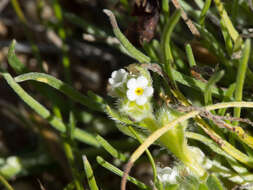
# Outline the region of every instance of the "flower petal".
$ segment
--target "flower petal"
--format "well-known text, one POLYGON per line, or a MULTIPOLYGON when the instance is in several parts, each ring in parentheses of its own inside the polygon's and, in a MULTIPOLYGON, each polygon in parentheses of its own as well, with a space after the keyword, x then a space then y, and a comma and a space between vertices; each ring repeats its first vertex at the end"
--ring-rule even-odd
POLYGON ((146 77, 142 76, 141 76, 137 78, 137 83, 138 87, 143 87, 143 88, 147 86, 148 85, 148 81, 146 77))
POLYGON ((119 69, 121 70, 114 71, 112 72, 111 77, 109 80, 109 84, 113 85, 112 86, 112 89, 115 88, 121 87, 125 82, 127 78, 128 74, 124 69, 119 69))
POLYGON ((144 105, 147 101, 147 97, 143 96, 141 96, 136 99, 136 103, 139 105, 144 105))
POLYGON ((152 96, 154 90, 153 87, 149 87, 151 86, 147 87, 144 89, 144 94, 147 98, 148 97, 152 96))
POLYGON ((109 82, 112 86, 114 83, 114 82, 113 78, 109 78, 109 82))
POLYGON ((136 84, 136 79, 135 78, 131 78, 129 81, 128 79, 127 86, 129 89, 134 89, 135 88, 137 83, 136 84))
POLYGON ((127 72, 126 72, 122 74, 122 81, 124 81, 125 82, 127 78, 128 74, 127 72))
POLYGON ((137 100, 135 99, 138 97, 135 93, 134 90, 136 89, 129 89, 131 90, 127 90, 127 98, 131 101, 137 100))
POLYGON ((121 69, 119 70, 121 74, 123 74, 127 72, 123 69, 121 69))
POLYGON ((111 78, 115 78, 116 74, 117 76, 117 71, 113 71, 111 75, 111 78))

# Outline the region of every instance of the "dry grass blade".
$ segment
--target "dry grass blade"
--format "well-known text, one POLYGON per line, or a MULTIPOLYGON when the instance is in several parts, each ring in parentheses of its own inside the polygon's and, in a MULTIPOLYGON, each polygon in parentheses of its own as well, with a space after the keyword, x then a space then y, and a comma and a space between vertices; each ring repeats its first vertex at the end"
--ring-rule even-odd
POLYGON ((189 19, 186 13, 182 8, 179 2, 177 1, 179 0, 172 0, 173 5, 177 8, 175 9, 179 9, 183 12, 182 13, 181 15, 184 21, 193 35, 198 38, 200 37, 200 34, 198 30, 195 26, 191 20, 192 19, 189 19))

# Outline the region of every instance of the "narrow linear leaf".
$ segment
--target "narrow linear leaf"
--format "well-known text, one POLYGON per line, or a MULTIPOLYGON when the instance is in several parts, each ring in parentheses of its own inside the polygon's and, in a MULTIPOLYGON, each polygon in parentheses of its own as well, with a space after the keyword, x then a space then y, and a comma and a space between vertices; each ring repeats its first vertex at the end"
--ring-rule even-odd
POLYGON ((213 174, 212 174, 208 177, 207 181, 207 185, 210 190, 214 189, 217 190, 224 190, 226 189, 222 184, 220 180, 213 174))
POLYGON ((44 83, 58 90, 69 97, 73 100, 93 110, 103 112, 104 108, 104 104, 92 101, 92 99, 85 96, 80 93, 69 85, 54 77, 50 75, 44 73, 40 73, 33 72, 29 73, 28 73, 15 77, 15 81, 18 82, 23 82, 29 80, 34 80, 39 82, 44 83))
POLYGON ((107 141, 102 137, 99 135, 97 135, 96 138, 97 140, 104 149, 115 158, 116 158, 122 161, 123 162, 125 162, 127 160, 126 156, 118 151, 107 141))
MULTIPOLYGON (((228 102, 229 100, 233 100, 233 95, 235 90, 236 84, 234 83, 230 85, 227 91, 226 91, 223 99, 222 102, 228 102)), ((221 109, 218 111, 218 115, 224 116, 226 112, 226 110, 228 109, 225 108, 221 109)))
MULTIPOLYGON (((194 88, 194 89, 204 93, 205 91, 206 84, 198 80, 197 80, 192 77, 185 75, 179 72, 174 69, 172 69, 172 74, 174 79, 178 82, 189 87, 194 88)), ((211 93, 217 97, 222 96, 223 96, 226 91, 218 88, 217 87, 213 87, 212 89, 211 87, 211 93)))
POLYGON ((229 55, 231 55, 233 50, 233 42, 229 34, 225 25, 224 20, 221 20, 220 23, 222 33, 225 43, 226 48, 229 55))
POLYGON ((15 72, 19 74, 23 73, 28 72, 28 71, 23 63, 22 64, 18 58, 17 58, 15 54, 15 50, 16 40, 13 40, 9 48, 8 53, 8 57, 7 55, 8 61, 8 62, 14 70, 15 72))
POLYGON ((134 123, 134 122, 130 120, 130 119, 126 117, 121 115, 120 113, 113 109, 109 106, 107 104, 106 109, 106 111, 109 116, 115 121, 119 123, 131 125, 135 124, 134 123))
POLYGON ((150 57, 152 62, 159 62, 159 58, 158 56, 156 47, 153 46, 155 45, 152 45, 155 43, 154 39, 152 42, 154 42, 153 44, 150 43, 144 42, 143 47, 143 48, 145 51, 149 56, 150 57))
POLYGON ((78 190, 84 190, 82 186, 82 181, 79 176, 79 172, 77 172, 78 170, 77 166, 75 165, 75 161, 76 159, 73 150, 74 146, 73 145, 74 143, 71 144, 71 142, 74 142, 68 137, 63 137, 63 146, 65 153, 66 156, 70 167, 73 179, 73 183, 75 184, 75 189, 78 190))
POLYGON ((206 85, 204 93, 204 99, 205 105, 208 105, 212 103, 212 95, 211 90, 216 83, 223 77, 225 72, 223 71, 225 70, 222 70, 218 72, 213 75, 212 76, 208 81, 208 83, 206 85))
POLYGON ((174 29, 179 20, 181 15, 181 11, 180 10, 176 10, 175 12, 167 22, 163 30, 161 40, 161 45, 162 61, 163 66, 171 81, 174 82, 175 79, 173 78, 172 71, 172 67, 173 57, 172 55, 170 41, 172 32, 174 29))
MULTIPOLYGON (((49 99, 51 100, 55 100, 51 103, 53 103, 53 108, 52 108, 55 114, 57 114, 58 117, 62 117, 61 116, 60 110, 62 110, 66 109, 67 106, 64 101, 60 96, 57 96, 56 92, 51 89, 50 88, 50 87, 36 83, 33 82, 32 84, 38 91, 49 99)), ((9 48, 8 53, 8 62, 9 64, 16 73, 19 74, 28 73, 29 71, 29 69, 19 60, 15 54, 15 48, 16 42, 17 41, 13 40, 9 48)))
MULTIPOLYGON (((98 155, 96 159, 99 164, 103 167, 107 169, 117 175, 121 177, 123 176, 123 171, 122 171, 108 162, 103 159, 103 158, 99 156, 98 155)), ((145 189, 150 190, 153 189, 149 187, 143 183, 132 177, 128 176, 127 180, 139 187, 141 189, 145 189)))
POLYGON ((199 23, 200 25, 204 25, 205 18, 208 10, 211 4, 212 0, 206 0, 203 8, 201 11, 201 13, 199 17, 199 23))
POLYGON ((98 186, 97 186, 93 171, 91 166, 86 156, 84 154, 83 156, 83 163, 86 175, 90 189, 91 190, 99 190, 98 186))
POLYGON ((138 130, 138 128, 139 126, 128 118, 120 114, 120 113, 113 109, 108 106, 107 105, 106 110, 107 114, 117 123, 117 128, 123 133, 134 138, 136 138, 132 133, 128 126, 127 125, 136 127, 136 131, 137 129, 140 136, 144 139, 146 135, 145 136, 145 132, 142 128, 138 130))
POLYGON ((115 35, 121 43, 126 50, 128 51, 129 55, 130 56, 142 63, 149 62, 150 62, 150 58, 140 51, 133 46, 120 30, 117 23, 116 19, 114 15, 110 10, 104 9, 104 13, 109 17, 113 30, 113 31, 115 35))
MULTIPOLYGON (((243 86, 245 81, 246 72, 248 68, 248 62, 250 55, 251 46, 251 42, 250 39, 247 39, 245 43, 245 46, 243 50, 241 60, 240 58, 239 66, 237 74, 236 82, 235 95, 235 101, 241 101, 242 99, 243 90, 243 86)), ((234 117, 240 117, 241 109, 242 108, 234 108, 234 117)), ((234 124, 238 124, 238 122, 234 122, 234 124)))
POLYGON ((234 42, 236 41, 239 36, 238 32, 237 32, 232 23, 224 7, 222 2, 219 0, 214 0, 214 1, 219 12, 220 16, 224 22, 225 25, 230 35, 234 42))
POLYGON ((166 12, 166 17, 169 13, 169 0, 162 0, 162 10, 165 14, 166 12))
MULTIPOLYGON (((0 74, 2 75, 9 85, 22 100, 28 105, 38 114, 43 118, 47 120, 54 128, 61 132, 66 132, 66 127, 64 123, 56 117, 49 112, 45 107, 38 102, 36 100, 23 90, 23 88, 17 83, 15 81, 10 74, 0 69, 0 74)), ((77 128, 76 128, 73 135, 75 138, 85 143, 96 147, 100 146, 94 136, 84 131, 77 128)))
POLYGON ((197 66, 196 65, 196 61, 195 61, 191 46, 190 44, 187 44, 185 47, 186 52, 188 61, 190 66, 191 67, 197 66))

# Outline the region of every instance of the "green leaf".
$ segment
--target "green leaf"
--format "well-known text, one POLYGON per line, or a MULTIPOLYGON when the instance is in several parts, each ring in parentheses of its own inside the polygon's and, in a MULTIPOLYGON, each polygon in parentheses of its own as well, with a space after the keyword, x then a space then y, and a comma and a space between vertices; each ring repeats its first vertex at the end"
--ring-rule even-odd
POLYGON ((205 105, 209 105, 212 104, 212 95, 211 90, 216 83, 223 77, 225 72, 223 71, 225 70, 222 70, 218 72, 213 75, 212 76, 208 81, 208 83, 206 85, 204 95, 204 99, 205 105))
MULTIPOLYGON (((42 94, 46 96, 48 99, 52 100, 54 113, 55 112, 61 113, 60 112, 60 110, 66 110, 68 106, 69 105, 66 105, 64 100, 53 91, 50 87, 46 86, 33 82, 32 84, 35 88, 37 90, 42 94)), ((15 54, 15 48, 16 42, 17 41, 13 40, 10 46, 8 53, 8 62, 12 68, 17 74, 21 74, 29 72, 29 69, 19 60, 15 54)))
POLYGON ((107 141, 102 137, 99 135, 97 135, 96 138, 97 140, 104 149, 115 158, 116 158, 122 161, 123 162, 125 162, 127 160, 126 156, 118 151, 107 141))
POLYGON ((47 74, 41 73, 31 72, 33 73, 28 73, 15 77, 15 81, 18 82, 23 82, 28 80, 32 80, 47 84, 48 85, 58 90, 69 97, 73 100, 87 107, 92 110, 103 112, 104 110, 104 103, 102 103, 101 104, 101 99, 99 99, 100 102, 94 102, 89 98, 83 95, 69 85, 56 78, 52 76, 47 74))
POLYGON ((188 60, 190 67, 192 67, 196 66, 196 61, 195 61, 191 46, 190 44, 186 44, 185 48, 188 60))
MULTIPOLYGON (((38 102, 36 100, 23 90, 23 88, 17 83, 15 81, 10 74, 0 69, 0 74, 2 75, 9 85, 24 102, 28 105, 38 114, 43 118, 47 120, 54 128, 63 133, 67 132, 66 131, 66 125, 59 119, 55 116, 50 113, 45 107, 38 102)), ((75 138, 83 142, 97 147, 100 146, 94 136, 84 131, 77 128, 76 128, 73 135, 75 138)))
POLYGON ((175 80, 175 79, 172 74, 172 68, 173 58, 171 50, 171 46, 170 41, 172 32, 174 29, 179 20, 181 15, 181 11, 180 10, 176 10, 175 12, 167 22, 163 30, 160 44, 162 60, 163 67, 165 71, 168 75, 170 79, 174 84, 175 80))
MULTIPOLYGON (((117 175, 121 177, 123 176, 123 171, 122 171, 106 161, 101 157, 99 156, 98 155, 96 159, 99 164, 103 167, 107 169, 117 175)), ((127 180, 139 187, 141 189, 145 189, 150 190, 153 189, 149 187, 143 183, 132 177, 128 176, 127 180)))
POLYGON ((91 166, 86 156, 83 156, 83 162, 86 175, 90 189, 91 190, 99 190, 98 186, 97 186, 93 171, 91 166))
POLYGON ((129 125, 134 125, 134 122, 129 119, 125 116, 124 116, 115 110, 113 109, 108 105, 106 107, 106 111, 109 116, 115 121, 122 124, 129 125))
POLYGON ((234 42, 236 41, 239 36, 238 32, 237 32, 232 23, 224 7, 222 2, 219 0, 214 0, 214 1, 219 12, 221 19, 225 22, 223 22, 225 25, 230 35, 234 42))
MULTIPOLYGON (((235 95, 235 101, 242 101, 243 89, 244 81, 245 83, 246 72, 248 68, 248 63, 250 55, 251 46, 251 42, 250 39, 247 39, 245 43, 245 46, 243 50, 241 60, 240 58, 239 66, 237 74, 236 82, 235 95)), ((240 117, 241 109, 242 108, 234 108, 234 117, 240 117)), ((233 122, 234 125, 238 124, 238 122, 233 122)))
POLYGON ((211 4, 212 0, 205 0, 205 3, 203 9, 202 8, 201 13, 199 17, 199 24, 203 26, 204 24, 205 18, 208 10, 211 4))
POLYGON ((222 184, 218 178, 213 174, 212 174, 208 177, 207 182, 208 183, 206 183, 209 189, 210 190, 225 190, 224 186, 222 184))
POLYGON ((180 190, 179 187, 180 189, 179 184, 171 184, 173 185, 168 185, 164 187, 164 190, 180 190))
POLYGON ((17 58, 15 54, 15 50, 16 40, 13 40, 9 48, 8 53, 8 62, 12 68, 13 68, 15 72, 19 74, 23 73, 28 72, 28 71, 23 63, 22 64, 18 58, 17 58))
MULTIPOLYGON (((231 84, 225 93, 224 97, 222 101, 223 102, 228 102, 229 100, 233 100, 233 95, 235 90, 236 84, 234 83, 232 84, 231 84)), ((227 109, 225 108, 221 109, 219 109, 218 114, 219 115, 224 116, 226 112, 227 109)))
POLYGON ((198 190, 209 190, 207 185, 205 184, 200 184, 198 190))
POLYGON ((128 40, 120 30, 117 24, 116 18, 110 10, 104 9, 104 13, 109 17, 113 30, 113 31, 115 35, 129 54, 129 56, 130 56, 135 59, 142 63, 149 62, 150 62, 151 59, 143 53, 134 47, 128 40))
MULTIPOLYGON (((178 82, 189 87, 194 88, 194 89, 203 93, 205 92, 206 84, 200 81, 195 79, 192 77, 186 75, 179 72, 174 69, 172 69, 172 74, 174 79, 178 82)), ((210 89, 212 94, 217 97, 223 96, 226 91, 216 87, 214 87, 210 89)))
MULTIPOLYGON (((116 121, 117 125, 116 125, 119 130, 126 135, 131 136, 129 137, 137 138, 132 133, 127 125, 134 126, 136 131, 138 131, 138 135, 144 140, 147 134, 147 130, 144 129, 139 127, 139 123, 137 123, 137 124, 132 121, 125 116, 121 115, 120 113, 113 109, 108 106, 107 105, 106 109, 108 116, 115 121, 116 121)), ((141 123, 140 125, 142 125, 141 123)))
POLYGON ((227 51, 229 55, 232 55, 233 47, 233 43, 231 38, 228 32, 224 22, 223 20, 220 21, 221 29, 225 43, 227 51))

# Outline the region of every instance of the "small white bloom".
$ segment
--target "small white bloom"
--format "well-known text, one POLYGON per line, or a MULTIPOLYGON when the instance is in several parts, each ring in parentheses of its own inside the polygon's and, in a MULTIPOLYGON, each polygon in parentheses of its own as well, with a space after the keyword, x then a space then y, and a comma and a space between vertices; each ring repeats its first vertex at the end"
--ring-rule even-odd
POLYGON ((148 86, 148 80, 143 76, 141 76, 137 78, 138 79, 133 78, 129 80, 128 79, 127 86, 128 90, 127 91, 127 98, 131 101, 137 101, 135 102, 139 105, 144 105, 147 101, 148 97, 152 96, 153 92, 153 88, 150 86, 148 86))
POLYGON ((157 168, 158 179, 163 183, 176 184, 177 184, 177 176, 179 176, 179 174, 176 168, 172 169, 169 167, 162 168, 158 167, 157 168))
POLYGON ((126 81, 128 74, 124 69, 120 69, 120 70, 112 72, 111 77, 109 80, 109 82, 112 86, 112 88, 116 88, 122 86, 125 81, 126 81))

